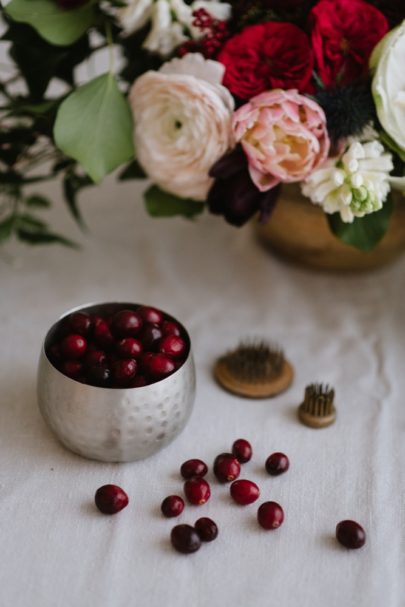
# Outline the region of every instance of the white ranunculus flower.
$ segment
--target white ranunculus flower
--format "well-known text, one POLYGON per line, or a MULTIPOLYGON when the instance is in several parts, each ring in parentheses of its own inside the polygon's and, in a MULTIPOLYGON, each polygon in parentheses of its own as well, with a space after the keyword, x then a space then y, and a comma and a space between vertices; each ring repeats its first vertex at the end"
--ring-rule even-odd
POLYGON ((151 30, 144 43, 145 48, 162 56, 166 56, 186 40, 203 36, 204 32, 193 26, 193 11, 203 8, 216 19, 227 20, 231 15, 231 5, 219 0, 196 0, 189 5, 182 0, 127 0, 127 6, 117 10, 117 16, 124 33, 128 35, 133 33, 140 29, 149 22, 151 22, 151 30))
POLYGON ((378 117, 383 127, 397 148, 405 160, 405 71, 404 67, 405 49, 405 22, 390 32, 383 38, 374 50, 371 59, 371 68, 375 70, 372 87, 378 117))
POLYGON ((182 59, 176 59, 165 64, 161 71, 149 71, 136 80, 130 92, 130 101, 134 117, 135 125, 134 137, 138 160, 149 177, 164 190, 177 196, 201 201, 205 199, 212 182, 208 174, 210 168, 233 144, 231 130, 231 118, 234 107, 233 99, 228 90, 221 85, 223 74, 223 66, 213 61, 207 61, 199 54, 188 54, 182 59))

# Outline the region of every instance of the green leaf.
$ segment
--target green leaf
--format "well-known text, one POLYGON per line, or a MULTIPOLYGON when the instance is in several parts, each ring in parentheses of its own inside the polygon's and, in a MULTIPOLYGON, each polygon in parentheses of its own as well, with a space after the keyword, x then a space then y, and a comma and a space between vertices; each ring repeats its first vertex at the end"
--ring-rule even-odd
POLYGON ((394 205, 391 197, 389 197, 383 206, 381 210, 367 215, 362 218, 355 218, 353 223, 344 223, 341 219, 339 214, 328 215, 328 218, 330 227, 333 233, 345 243, 363 251, 370 251, 378 244, 385 234, 388 228, 394 205))
POLYGON ((18 113, 25 113, 30 114, 34 116, 43 116, 47 114, 51 110, 57 106, 57 101, 51 100, 53 101, 46 101, 42 103, 34 104, 26 104, 24 103, 20 105, 16 101, 15 110, 18 113))
POLYGON ((15 217, 16 216, 12 215, 0 223, 0 243, 4 242, 10 238, 14 230, 15 217))
POLYGON ((43 244, 61 244, 68 247, 76 249, 79 248, 77 244, 61 235, 56 233, 45 231, 40 231, 36 232, 20 228, 17 231, 17 235, 18 239, 22 241, 32 245, 43 244))
POLYGON ((81 189, 89 186, 93 183, 88 176, 81 176, 71 172, 66 174, 63 183, 63 190, 68 207, 74 218, 80 227, 84 230, 86 226, 77 203, 77 196, 81 189))
POLYGON ((94 19, 94 9, 91 4, 87 4, 75 10, 64 10, 58 7, 54 0, 12 0, 5 9, 6 13, 15 21, 25 23, 31 25, 44 39, 53 44, 64 46, 72 44, 77 40, 92 26, 94 19))
POLYGON ((47 229, 47 223, 29 214, 20 214, 16 219, 17 224, 19 228, 23 229, 27 229, 35 231, 42 231, 47 229))
POLYGON ((202 212, 204 208, 204 203, 189 199, 182 199, 175 196, 160 189, 158 186, 154 185, 149 188, 144 194, 145 201, 147 210, 150 215, 154 217, 173 217, 171 216, 181 215, 188 218, 192 218, 202 212))
POLYGON ((30 207, 39 208, 48 208, 51 206, 51 202, 46 198, 42 195, 34 194, 26 199, 25 202, 26 206, 30 207))
MULTIPOLYGON (((42 102, 44 94, 52 78, 58 78, 73 86, 74 80, 74 68, 90 55, 89 36, 83 36, 75 43, 69 46, 56 46, 44 40, 31 26, 21 23, 11 22, 8 29, 0 39, 11 42, 9 53, 11 57, 18 66, 20 72, 27 84, 31 98, 28 102, 23 99, 21 103, 26 103, 30 114, 36 115, 36 105, 30 102, 35 101, 42 102)), ((39 110, 39 115, 48 114, 51 107, 43 107, 48 103, 57 105, 56 101, 37 104, 42 106, 39 110)), ((21 110, 21 106, 18 99, 16 106, 21 110)))
POLYGON ((57 146, 67 155, 77 160, 94 181, 98 182, 107 174, 134 156, 134 151, 132 137, 132 118, 129 106, 125 98, 119 90, 112 74, 104 74, 79 88, 65 99, 59 108, 54 129, 54 135, 57 146))
POLYGON ((47 244, 58 243, 73 248, 78 248, 78 245, 72 241, 59 234, 49 231, 48 226, 44 221, 40 220, 33 216, 26 213, 15 216, 16 228, 16 234, 18 239, 30 244, 47 244))
POLYGON ((119 180, 122 181, 136 179, 143 179, 147 178, 147 176, 142 168, 136 160, 134 160, 121 172, 119 176, 119 180))

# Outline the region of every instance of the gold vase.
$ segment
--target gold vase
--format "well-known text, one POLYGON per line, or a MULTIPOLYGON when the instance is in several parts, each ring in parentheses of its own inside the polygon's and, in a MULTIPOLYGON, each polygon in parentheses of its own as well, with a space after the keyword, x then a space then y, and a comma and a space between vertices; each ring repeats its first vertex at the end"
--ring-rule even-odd
POLYGON ((374 250, 368 252, 364 252, 344 243, 333 235, 329 227, 326 216, 321 207, 314 205, 301 194, 299 186, 295 184, 284 186, 282 193, 270 220, 265 224, 256 224, 256 231, 261 241, 277 254, 295 263, 317 269, 344 272, 361 271, 368 270, 382 266, 396 259, 405 249, 405 199, 400 195, 395 195, 395 206, 387 233, 374 250))

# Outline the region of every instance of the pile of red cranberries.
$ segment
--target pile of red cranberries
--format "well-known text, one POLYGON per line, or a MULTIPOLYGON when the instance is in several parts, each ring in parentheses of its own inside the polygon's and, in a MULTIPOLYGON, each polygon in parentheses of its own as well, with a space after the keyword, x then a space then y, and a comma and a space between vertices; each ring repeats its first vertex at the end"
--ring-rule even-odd
POLYGON ((99 387, 118 388, 134 388, 148 385, 169 376, 184 363, 189 351, 189 342, 184 330, 179 324, 159 310, 148 306, 135 306, 116 311, 112 314, 91 314, 85 310, 76 312, 61 320, 54 331, 53 338, 47 348, 47 354, 53 365, 67 376, 80 382, 99 387))
MULTIPOLYGON (((257 484, 248 479, 239 479, 241 464, 248 462, 252 456, 252 446, 244 439, 239 439, 232 445, 232 452, 219 454, 214 461, 214 474, 220 483, 230 483, 230 495, 235 502, 242 506, 250 505, 260 498, 260 490, 257 484)), ((174 550, 184 554, 190 554, 199 550, 203 542, 212 542, 218 535, 218 527, 212 519, 202 516, 193 525, 183 524, 176 525, 171 532, 170 539, 174 550)), ((208 472, 208 466, 201 459, 189 459, 181 465, 180 473, 184 480, 184 493, 189 503, 200 507, 210 499, 211 491, 208 481, 204 478, 208 472)), ((113 485, 105 485, 96 491, 95 502, 98 509, 105 514, 114 514, 125 508, 128 503, 128 496, 120 487, 113 485)), ((336 539, 343 546, 350 549, 359 549, 366 543, 366 535, 364 529, 356 521, 346 520, 340 522, 336 528, 336 539)), ((264 530, 274 530, 279 528, 284 520, 284 509, 275 501, 265 501, 257 509, 257 522, 264 530)), ((180 495, 170 495, 164 499, 161 505, 161 513, 167 518, 175 518, 183 513, 185 506, 185 500, 180 495)), ((270 455, 265 462, 265 470, 272 476, 277 476, 287 471, 289 467, 288 457, 284 453, 277 452, 270 455)))
MULTIPOLYGON (((244 506, 254 503, 260 496, 260 490, 257 484, 250 480, 244 479, 239 479, 242 465, 248 462, 252 457, 252 447, 246 439, 238 439, 233 443, 231 451, 219 454, 215 459, 212 472, 220 484, 230 483, 230 495, 237 504, 244 506)), ((213 541, 218 536, 218 528, 215 522, 208 518, 204 517, 199 519, 193 526, 186 524, 181 524, 174 527, 171 533, 171 543, 177 551, 187 554, 195 552, 200 548, 202 542, 213 541)), ((184 480, 183 488, 185 497, 191 505, 200 506, 206 503, 210 499, 211 493, 210 483, 204 478, 208 472, 208 466, 201 459, 189 459, 181 465, 180 473, 184 480)), ((284 520, 283 508, 275 502, 264 502, 258 509, 257 518, 259 525, 263 528, 269 530, 278 528, 284 520)), ((180 495, 170 495, 164 499, 161 505, 161 512, 167 518, 173 518, 179 516, 185 508, 185 500, 180 495)), ((269 474, 277 475, 288 470, 289 464, 288 457, 280 453, 273 453, 267 460, 265 466, 269 474)))

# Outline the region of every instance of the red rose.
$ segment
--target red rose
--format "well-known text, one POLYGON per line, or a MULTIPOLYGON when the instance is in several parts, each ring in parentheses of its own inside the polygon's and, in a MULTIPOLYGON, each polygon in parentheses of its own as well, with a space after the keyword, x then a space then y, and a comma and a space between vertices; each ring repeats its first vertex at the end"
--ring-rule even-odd
POLYGON ((317 73, 326 87, 330 87, 339 84, 348 84, 368 72, 368 60, 374 47, 389 29, 388 22, 382 13, 373 6, 361 0, 322 0, 312 9, 310 18, 312 26, 312 41, 315 59, 315 65, 317 73))
POLYGON ((223 84, 237 97, 243 100, 248 100, 261 93, 275 88, 292 89, 298 89, 301 93, 309 90, 313 67, 313 58, 308 36, 296 26, 288 23, 274 22, 267 22, 247 27, 227 41, 216 59, 225 65, 226 69, 223 84))

